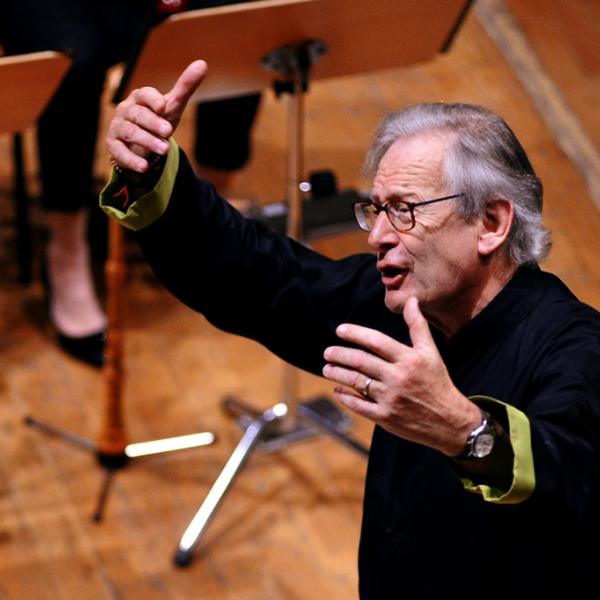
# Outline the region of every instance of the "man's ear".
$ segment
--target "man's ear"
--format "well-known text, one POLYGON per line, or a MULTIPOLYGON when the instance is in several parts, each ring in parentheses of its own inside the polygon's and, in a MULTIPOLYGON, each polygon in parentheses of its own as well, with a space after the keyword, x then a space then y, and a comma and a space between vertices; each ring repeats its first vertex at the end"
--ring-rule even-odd
POLYGON ((508 238, 514 217, 514 209, 511 202, 503 198, 498 198, 490 200, 486 207, 485 212, 481 219, 478 241, 478 251, 481 256, 489 256, 497 250, 508 238))

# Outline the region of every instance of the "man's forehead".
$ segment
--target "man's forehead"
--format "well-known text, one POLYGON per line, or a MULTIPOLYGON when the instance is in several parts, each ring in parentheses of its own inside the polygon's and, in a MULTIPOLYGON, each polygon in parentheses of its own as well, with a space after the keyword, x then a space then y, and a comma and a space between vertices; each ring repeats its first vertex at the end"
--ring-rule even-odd
POLYGON ((436 159, 439 160, 446 154, 450 141, 450 137, 439 132, 431 132, 414 135, 409 137, 402 137, 393 142, 383 156, 379 164, 379 168, 388 168, 392 165, 407 162, 427 160, 431 162, 436 159))
POLYGON ((435 134, 422 134, 405 138, 400 138, 391 145, 380 160, 373 182, 374 187, 390 184, 400 184, 417 185, 421 182, 431 186, 432 180, 440 180, 443 162, 448 146, 448 139, 435 134))

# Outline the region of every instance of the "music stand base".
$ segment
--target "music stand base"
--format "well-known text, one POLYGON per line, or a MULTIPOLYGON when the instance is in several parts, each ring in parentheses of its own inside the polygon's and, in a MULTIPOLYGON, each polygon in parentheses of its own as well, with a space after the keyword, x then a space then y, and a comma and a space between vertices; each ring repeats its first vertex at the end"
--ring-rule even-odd
POLYGON ((173 558, 174 564, 179 567, 185 567, 191 563, 194 549, 198 544, 221 503, 253 451, 257 449, 270 453, 287 448, 293 443, 311 438, 321 433, 327 433, 362 456, 368 456, 368 450, 361 444, 347 433, 351 425, 351 418, 324 395, 299 403, 297 410, 297 415, 289 413, 287 405, 280 403, 262 412, 230 396, 223 399, 223 407, 236 418, 239 425, 244 431, 243 435, 202 504, 183 534, 173 558))

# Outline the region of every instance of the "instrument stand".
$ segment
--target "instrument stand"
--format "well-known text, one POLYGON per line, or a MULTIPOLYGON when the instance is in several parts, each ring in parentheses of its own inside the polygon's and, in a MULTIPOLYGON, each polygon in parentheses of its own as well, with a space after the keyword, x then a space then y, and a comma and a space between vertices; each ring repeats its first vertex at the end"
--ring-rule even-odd
POLYGON ((102 451, 89 439, 61 430, 46 422, 28 415, 24 419, 25 424, 38 429, 43 432, 57 437, 84 450, 94 453, 97 461, 104 470, 104 477, 98 497, 97 503, 92 518, 96 523, 102 521, 110 487, 115 473, 129 464, 130 460, 173 451, 193 448, 212 444, 216 437, 210 432, 204 432, 150 441, 127 444, 119 453, 102 451))
MULTIPOLYGON (((123 415, 123 351, 122 328, 123 286, 125 277, 124 242, 124 233, 119 223, 111 219, 108 226, 108 255, 105 267, 105 277, 107 285, 107 315, 108 321, 105 363, 103 370, 106 386, 106 393, 100 434, 97 443, 74 434, 63 431, 50 424, 29 415, 24 418, 26 424, 58 437, 80 448, 93 452, 99 465, 104 469, 104 476, 93 517, 94 522, 102 521, 109 492, 115 473, 128 465, 131 459, 209 445, 216 441, 212 432, 200 432, 174 437, 135 443, 128 443, 123 415)), ((121 100, 118 93, 112 98, 115 104, 121 100)))
POLYGON ((74 434, 61 430, 50 424, 29 415, 24 418, 26 424, 58 437, 76 446, 94 453, 98 463, 104 470, 104 477, 93 518, 96 523, 103 519, 104 510, 114 474, 128 465, 130 459, 208 445, 214 443, 215 435, 209 432, 203 432, 131 444, 127 442, 122 406, 123 368, 121 321, 122 306, 122 293, 125 270, 123 255, 124 236, 120 225, 112 219, 109 224, 109 256, 106 264, 107 282, 107 312, 109 324, 104 371, 107 386, 101 431, 97 443, 74 434))
MULTIPOLYGON (((258 448, 267 452, 274 452, 285 448, 295 442, 312 437, 322 432, 328 434, 362 456, 367 458, 369 449, 347 434, 351 418, 326 397, 319 397, 298 403, 296 393, 298 370, 285 364, 283 401, 262 412, 232 397, 223 399, 223 407, 236 418, 244 433, 201 506, 184 532, 174 556, 176 566, 187 566, 191 561, 193 552, 227 492, 254 450, 258 448)), ((312 64, 327 51, 327 46, 317 39, 295 44, 287 44, 275 49, 260 60, 263 67, 276 73, 273 87, 277 97, 286 94, 288 119, 287 220, 287 236, 296 240, 303 240, 302 204, 304 200, 300 187, 303 169, 304 121, 304 98, 309 86, 309 75, 312 64)))

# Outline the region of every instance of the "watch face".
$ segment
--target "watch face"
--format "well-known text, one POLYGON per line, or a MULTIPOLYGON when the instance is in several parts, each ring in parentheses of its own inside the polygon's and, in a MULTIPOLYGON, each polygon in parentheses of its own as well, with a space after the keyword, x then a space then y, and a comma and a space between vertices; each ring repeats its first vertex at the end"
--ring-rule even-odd
POLYGON ((491 452, 493 448, 494 444, 494 435, 491 433, 483 432, 474 440, 472 454, 478 458, 482 458, 488 456, 491 452))

